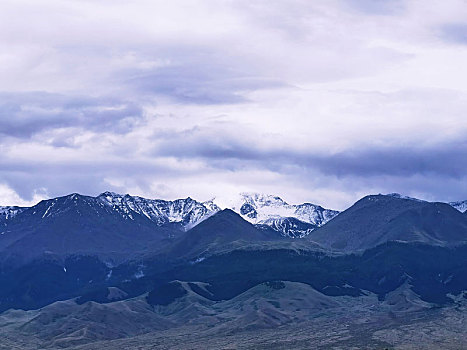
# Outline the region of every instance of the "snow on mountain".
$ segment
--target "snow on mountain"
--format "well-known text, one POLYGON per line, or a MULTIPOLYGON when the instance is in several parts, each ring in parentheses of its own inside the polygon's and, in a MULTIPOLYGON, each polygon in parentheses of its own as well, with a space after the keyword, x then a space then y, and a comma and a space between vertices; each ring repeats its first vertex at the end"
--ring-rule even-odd
POLYGON ((465 213, 467 210, 467 200, 463 200, 465 201, 460 201, 447 203, 450 205, 461 212, 465 213))
MULTIPOLYGON (((37 205, 32 213, 43 219, 56 215, 67 209, 68 205, 80 201, 97 210, 103 209, 118 213, 128 220, 134 220, 137 215, 144 216, 159 226, 170 224, 176 224, 184 230, 189 230, 222 209, 212 200, 204 202, 199 202, 191 198, 179 199, 174 200, 148 199, 138 196, 124 195, 111 192, 105 192, 96 197, 83 196, 76 194, 44 201, 42 205, 37 205)), ((277 231, 284 236, 295 238, 303 238, 338 215, 338 211, 327 209, 311 203, 292 205, 277 196, 257 193, 242 193, 225 206, 241 215, 244 219, 262 229, 277 231)), ((8 220, 28 209, 14 206, 0 207, 0 224, 7 225, 8 220)), ((467 200, 448 203, 461 212, 467 212, 467 200)), ((385 196, 422 202, 424 201, 394 193, 385 196)))
POLYGON ((186 231, 211 216, 221 209, 211 201, 202 203, 192 199, 189 197, 185 199, 179 199, 171 201, 156 199, 148 199, 136 196, 124 195, 118 194, 111 192, 104 192, 96 198, 101 202, 105 204, 125 215, 131 217, 133 213, 143 215, 158 225, 163 225, 169 223, 180 223, 186 231))
MULTIPOLYGON (((99 216, 105 212, 101 211, 118 213, 127 220, 134 220, 139 216, 144 216, 159 226, 170 224, 177 224, 184 230, 189 230, 222 209, 212 200, 204 202, 199 202, 191 198, 173 200, 149 199, 137 196, 125 195, 112 192, 105 192, 96 197, 83 196, 76 193, 43 201, 34 207, 30 214, 40 219, 54 217, 69 210, 71 206, 83 205, 92 210, 99 216)), ((337 211, 325 209, 320 206, 309 203, 297 205, 291 205, 276 196, 253 193, 243 193, 227 207, 239 213, 245 219, 262 229, 272 229, 286 236, 295 238, 305 236, 337 215, 337 211)), ((0 223, 6 224, 7 220, 27 209, 18 207, 0 207, 0 223)))
POLYGON ((309 203, 305 203, 298 205, 292 205, 287 203, 279 197, 275 196, 256 193, 243 193, 231 204, 231 208, 238 213, 246 220, 260 227, 269 227, 285 236, 296 238, 297 237, 303 237, 307 235, 315 229, 323 225, 337 215, 338 211, 326 209, 318 205, 309 203))
MULTIPOLYGON (((73 207, 82 215, 90 215, 82 212, 84 207, 89 208, 93 214, 92 215, 100 216, 106 213, 118 214, 127 220, 136 220, 138 216, 144 216, 150 220, 158 226, 172 223, 179 225, 181 229, 186 230, 191 228, 220 210, 218 206, 211 201, 202 203, 189 198, 171 201, 155 199, 148 199, 136 196, 118 194, 113 192, 105 192, 96 197, 85 196, 77 194, 72 194, 43 201, 31 208, 31 215, 40 219, 45 219, 55 217, 68 211, 73 207)), ((0 223, 23 211, 28 208, 8 207, 0 207, 0 223)))
POLYGON ((11 206, 0 206, 0 223, 2 223, 14 217, 20 213, 27 209, 28 208, 23 207, 11 206))
POLYGON ((387 196, 400 199, 405 199, 412 200, 420 202, 426 202, 426 201, 416 198, 402 195, 398 193, 390 193, 385 195, 387 196))
MULTIPOLYGON (((451 202, 447 203, 459 211, 463 213, 467 211, 467 200, 463 200, 465 201, 461 201, 451 202)), ((423 200, 406 196, 403 196, 397 193, 386 194, 389 196, 396 198, 413 200, 421 202, 426 202, 423 200)))
POLYGON ((304 222, 292 217, 271 218, 266 220, 261 223, 254 225, 258 228, 265 230, 272 229, 280 233, 281 235, 292 238, 302 238, 306 236, 316 229, 318 226, 308 223, 304 222))

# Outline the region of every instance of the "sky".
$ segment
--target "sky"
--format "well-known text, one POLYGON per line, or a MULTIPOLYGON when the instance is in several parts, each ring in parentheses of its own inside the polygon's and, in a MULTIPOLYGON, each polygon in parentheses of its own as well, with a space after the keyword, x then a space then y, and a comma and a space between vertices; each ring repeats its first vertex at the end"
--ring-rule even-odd
POLYGON ((220 204, 240 192, 257 192, 277 195, 290 203, 311 202, 341 211, 366 194, 395 192, 432 201, 467 200, 467 0, 274 0, 168 0, 1 0, 0 9, 0 205, 32 205, 42 199, 73 193, 96 195, 107 190, 152 198, 172 199, 190 197, 200 200, 217 199, 220 204))

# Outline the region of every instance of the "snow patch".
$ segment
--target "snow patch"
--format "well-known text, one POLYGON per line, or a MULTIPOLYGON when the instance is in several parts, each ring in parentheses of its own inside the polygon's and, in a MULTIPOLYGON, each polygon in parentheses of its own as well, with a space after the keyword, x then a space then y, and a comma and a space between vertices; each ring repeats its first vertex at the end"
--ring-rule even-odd
POLYGON ((465 201, 460 201, 447 203, 459 211, 463 213, 465 213, 467 210, 467 200, 463 200, 465 201))

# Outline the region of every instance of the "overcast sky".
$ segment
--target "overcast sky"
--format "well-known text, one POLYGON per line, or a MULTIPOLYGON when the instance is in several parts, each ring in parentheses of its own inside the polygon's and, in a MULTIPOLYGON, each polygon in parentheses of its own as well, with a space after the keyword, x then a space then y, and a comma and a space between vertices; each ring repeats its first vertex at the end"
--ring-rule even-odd
POLYGON ((160 0, 1 0, 0 5, 0 205, 30 205, 41 199, 75 192, 92 195, 108 190, 153 198, 173 199, 190 196, 203 201, 217 196, 219 203, 238 192, 250 191, 277 194, 290 203, 310 202, 342 210, 366 194, 396 192, 429 200, 449 201, 467 199, 467 2, 463 0, 320 0, 230 0, 160 0))

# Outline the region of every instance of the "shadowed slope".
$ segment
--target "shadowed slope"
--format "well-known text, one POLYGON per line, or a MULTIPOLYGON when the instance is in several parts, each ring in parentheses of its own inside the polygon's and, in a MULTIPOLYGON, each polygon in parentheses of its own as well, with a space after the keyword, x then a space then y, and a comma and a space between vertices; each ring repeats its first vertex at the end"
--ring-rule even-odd
POLYGON ((49 255, 64 256, 75 254, 82 254, 97 255, 109 258, 130 257, 136 253, 158 245, 160 241, 169 237, 173 232, 167 228, 157 227, 145 216, 136 214, 130 216, 124 216, 92 197, 74 194, 67 196, 44 201, 26 210, 9 221, 0 237, 0 252, 4 257, 14 261, 27 261, 45 254, 49 255))
POLYGON ((322 227, 310 234, 309 239, 329 248, 348 252, 368 249, 389 241, 418 242, 434 245, 448 246, 461 244, 467 242, 467 217, 446 203, 433 203, 381 195, 374 195, 365 197, 322 227))
POLYGON ((174 246, 170 251, 170 255, 178 257, 192 257, 211 254, 220 252, 224 249, 228 249, 242 246, 249 242, 253 243, 267 241, 272 241, 274 236, 278 240, 277 235, 271 235, 270 232, 257 229, 255 226, 244 220, 241 216, 229 209, 225 209, 212 216, 187 232, 174 246))

